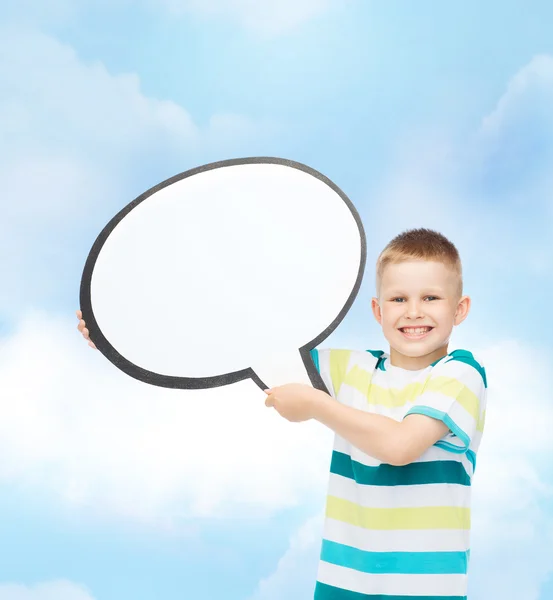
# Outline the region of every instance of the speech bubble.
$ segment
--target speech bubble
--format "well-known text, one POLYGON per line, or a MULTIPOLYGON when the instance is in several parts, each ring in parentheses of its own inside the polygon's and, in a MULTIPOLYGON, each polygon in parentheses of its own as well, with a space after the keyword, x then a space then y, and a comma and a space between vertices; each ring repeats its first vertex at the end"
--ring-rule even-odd
POLYGON ((362 222, 352 202, 330 179, 304 164, 277 158, 257 157, 216 162, 181 173, 146 191, 114 216, 98 236, 85 263, 80 290, 81 309, 91 337, 100 352, 126 374, 150 384, 170 388, 199 389, 223 386, 250 378, 263 389, 291 382, 310 383, 320 389, 326 389, 308 353, 334 331, 350 309, 361 285, 366 257, 366 242, 362 222))

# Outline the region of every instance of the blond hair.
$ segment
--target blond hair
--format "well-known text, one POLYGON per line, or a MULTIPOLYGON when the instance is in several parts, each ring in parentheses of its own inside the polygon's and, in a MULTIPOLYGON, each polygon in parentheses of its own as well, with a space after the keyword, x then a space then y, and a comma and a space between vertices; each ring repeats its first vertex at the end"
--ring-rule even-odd
POLYGON ((424 228, 406 230, 391 240, 378 257, 376 265, 376 287, 378 295, 383 272, 386 266, 410 260, 419 260, 441 262, 454 271, 458 278, 458 285, 457 292, 460 298, 463 290, 462 267, 457 247, 443 235, 435 231, 424 228))

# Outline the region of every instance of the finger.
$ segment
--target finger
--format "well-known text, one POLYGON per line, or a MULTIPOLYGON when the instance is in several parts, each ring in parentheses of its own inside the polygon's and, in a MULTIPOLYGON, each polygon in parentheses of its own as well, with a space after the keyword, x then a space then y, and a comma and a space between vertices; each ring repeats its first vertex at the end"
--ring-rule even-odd
POLYGON ((80 332, 82 332, 85 326, 85 322, 86 321, 83 320, 79 321, 77 328, 80 332))
POLYGON ((77 318, 80 320, 82 319, 82 312, 81 310, 77 310, 76 313, 77 318))
POLYGON ((89 330, 85 328, 82 330, 82 334, 87 340, 89 337, 89 330))
POLYGON ((268 395, 269 395, 273 392, 272 391, 271 389, 267 389, 263 391, 268 395))
POLYGON ((265 402, 266 407, 272 407, 274 404, 274 398, 273 398, 270 396, 269 395, 265 401, 265 402))
POLYGON ((95 349, 97 349, 95 345, 92 341, 89 341, 88 345, 92 348, 95 349))

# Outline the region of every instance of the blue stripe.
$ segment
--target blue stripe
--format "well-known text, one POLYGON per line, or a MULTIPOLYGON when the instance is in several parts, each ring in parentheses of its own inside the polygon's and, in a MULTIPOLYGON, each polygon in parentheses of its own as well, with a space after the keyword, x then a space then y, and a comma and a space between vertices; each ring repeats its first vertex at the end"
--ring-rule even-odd
POLYGON ((476 468, 476 456, 475 452, 469 449, 468 451, 467 449, 466 455, 469 460, 472 464, 473 468, 473 474, 476 468))
POLYGON ((463 454, 468 450, 470 443, 470 438, 452 419, 448 414, 430 407, 422 406, 415 406, 408 411, 406 416, 410 414, 421 414, 442 421, 463 443, 465 447, 461 447, 440 441, 434 445, 438 446, 458 454, 463 454))
POLYGON ((426 574, 467 574, 468 559, 467 552, 371 552, 358 549, 327 540, 323 540, 320 560, 339 566, 365 573, 378 574, 411 574, 415 575, 426 574))
POLYGON ((364 485, 384 486, 417 485, 440 483, 446 483, 470 486, 471 482, 470 478, 461 462, 443 460, 435 461, 417 462, 402 466, 394 466, 387 464, 382 464, 378 466, 368 466, 352 460, 350 455, 335 451, 332 455, 330 473, 354 480, 357 484, 364 485))
POLYGON ((433 362, 430 366, 433 367, 435 366, 441 361, 448 356, 446 355, 442 357, 433 362))
POLYGON ((418 595, 399 595, 377 594, 366 594, 347 590, 328 585, 317 581, 314 596, 314 600, 467 600, 467 596, 462 596, 426 595, 422 596, 418 595))
POLYGON ((374 370, 378 370, 379 369, 383 371, 385 371, 384 362, 384 351, 368 350, 365 351, 369 353, 374 357, 378 359, 377 360, 374 370))
POLYGON ((380 358, 383 356, 384 352, 385 351, 375 350, 366 350, 366 351, 376 358, 380 358))
POLYGON ((470 365, 478 371, 482 378, 484 383, 484 387, 487 388, 487 378, 485 368, 476 361, 472 353, 466 350, 459 350, 461 349, 450 352, 449 356, 450 358, 445 362, 450 362, 451 360, 455 360, 470 365))
POLYGON ((309 352, 314 363, 316 370, 320 373, 319 354, 317 349, 314 349, 309 352))

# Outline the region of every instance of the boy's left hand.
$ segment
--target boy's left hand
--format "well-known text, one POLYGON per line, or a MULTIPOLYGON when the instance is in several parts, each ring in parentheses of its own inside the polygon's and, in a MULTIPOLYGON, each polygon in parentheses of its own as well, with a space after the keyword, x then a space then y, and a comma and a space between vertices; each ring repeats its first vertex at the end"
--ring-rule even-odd
POLYGON ((308 385, 302 384, 287 384, 285 385, 266 390, 267 396, 265 403, 267 407, 272 407, 283 417, 291 422, 300 422, 309 420, 314 417, 317 407, 324 399, 324 393, 308 385))

